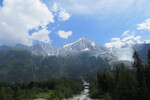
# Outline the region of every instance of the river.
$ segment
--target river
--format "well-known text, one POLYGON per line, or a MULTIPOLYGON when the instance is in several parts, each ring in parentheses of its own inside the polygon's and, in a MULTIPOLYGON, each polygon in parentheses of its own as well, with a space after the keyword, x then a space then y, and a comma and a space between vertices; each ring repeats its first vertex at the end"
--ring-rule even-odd
POLYGON ((92 99, 91 99, 87 96, 89 96, 89 88, 90 84, 84 80, 83 79, 84 90, 85 91, 81 92, 81 94, 73 96, 72 98, 66 99, 64 100, 94 100, 92 99))
MULTIPOLYGON (((95 99, 91 99, 87 96, 89 96, 89 88, 90 84, 84 80, 83 79, 84 90, 85 91, 81 92, 81 94, 73 96, 74 97, 67 99, 63 99, 66 100, 97 100, 95 99)), ((42 99, 38 98, 40 99, 33 99, 36 100, 44 100, 46 99, 42 99)))

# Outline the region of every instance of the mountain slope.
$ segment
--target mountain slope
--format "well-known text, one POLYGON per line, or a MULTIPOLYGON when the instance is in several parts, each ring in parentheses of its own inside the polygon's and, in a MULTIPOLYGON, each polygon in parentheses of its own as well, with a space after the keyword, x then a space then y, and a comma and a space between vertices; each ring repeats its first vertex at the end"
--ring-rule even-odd
POLYGON ((63 51, 61 52, 65 51, 64 55, 65 54, 67 54, 68 52, 68 54, 73 52, 88 51, 98 51, 102 53, 107 51, 107 47, 106 49, 105 47, 95 43, 96 42, 92 42, 92 41, 85 38, 80 38, 80 39, 73 43, 65 45, 59 50, 60 52, 63 51))
POLYGON ((5 51, 0 51, 0 81, 17 82, 23 82, 35 80, 43 80, 48 79, 54 77, 81 77, 81 76, 90 78, 91 77, 97 74, 98 71, 102 71, 111 68, 109 64, 107 59, 103 59, 100 57, 91 56, 88 52, 84 52, 75 54, 72 54, 64 56, 48 56, 46 57, 35 55, 30 52, 26 50, 3 50, 5 51))
POLYGON ((145 62, 147 61, 147 55, 148 51, 150 48, 150 44, 146 44, 144 43, 142 44, 138 44, 133 46, 133 49, 137 51, 141 59, 145 62))
MULTIPOLYGON (((44 80, 53 77, 79 77, 83 76, 84 78, 88 78, 92 77, 98 73, 96 72, 100 72, 103 71, 107 69, 112 69, 112 65, 115 69, 116 64, 120 63, 127 63, 125 64, 130 66, 131 62, 125 61, 119 61, 112 55, 114 54, 108 53, 111 51, 105 47, 95 43, 85 38, 82 38, 77 41, 73 43, 65 45, 66 46, 61 47, 57 47, 50 45, 41 43, 35 44, 32 46, 25 46, 21 44, 19 44, 13 47, 4 46, 0 46, 0 81, 19 82, 29 81, 36 80, 44 80)), ((133 48, 138 52, 141 58, 145 61, 147 57, 147 51, 150 47, 150 44, 138 44, 140 45, 135 45, 133 48)))
POLYGON ((34 44, 34 45, 30 47, 30 51, 35 54, 49 55, 56 55, 57 53, 58 47, 56 47, 52 45, 41 43, 36 43, 38 44, 34 44))
MULTIPOLYGON (((25 46, 21 44, 17 44, 16 46, 7 48, 5 49, 25 49, 30 51, 34 54, 47 56, 60 55, 66 55, 74 53, 87 52, 91 53, 92 54, 94 55, 92 56, 101 56, 104 60, 105 58, 112 59, 116 60, 116 57, 111 54, 107 48, 101 45, 97 44, 94 42, 86 38, 80 38, 80 39, 72 43, 65 45, 62 47, 58 47, 51 45, 42 43, 38 43, 28 47, 29 46, 25 46)), ((1 48, 3 48, 2 51, 4 48, 5 47, 0 47, 1 48)))

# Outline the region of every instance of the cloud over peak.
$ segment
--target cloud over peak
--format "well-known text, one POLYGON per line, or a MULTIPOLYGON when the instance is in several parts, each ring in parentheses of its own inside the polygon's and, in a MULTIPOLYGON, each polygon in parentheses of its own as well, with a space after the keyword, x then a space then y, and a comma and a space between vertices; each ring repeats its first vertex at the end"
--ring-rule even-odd
POLYGON ((50 31, 46 29, 43 29, 37 32, 33 32, 31 36, 32 41, 33 40, 37 40, 45 43, 50 43, 50 40, 49 35, 51 31, 50 31))

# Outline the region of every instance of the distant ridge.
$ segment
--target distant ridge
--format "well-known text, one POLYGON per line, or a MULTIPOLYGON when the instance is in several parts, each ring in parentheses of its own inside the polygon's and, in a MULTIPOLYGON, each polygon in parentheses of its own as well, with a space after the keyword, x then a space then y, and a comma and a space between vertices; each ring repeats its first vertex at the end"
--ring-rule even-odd
MULTIPOLYGON (((49 56, 66 55, 71 54, 84 52, 88 52, 94 56, 99 56, 103 58, 103 59, 107 58, 108 59, 119 60, 116 54, 117 53, 113 53, 110 48, 108 48, 102 45, 96 43, 90 40, 85 37, 81 38, 80 38, 76 41, 65 45, 61 47, 58 47, 53 45, 42 43, 33 44, 32 46, 26 46, 22 44, 18 44, 12 47, 6 46, 4 45, 0 46, 0 50, 17 49, 25 49, 30 51, 35 54, 39 55, 40 53, 40 55, 49 56)), ((137 44, 132 47, 135 51, 136 49, 140 54, 140 55, 143 59, 144 60, 146 59, 144 54, 144 57, 140 52, 144 51, 145 52, 147 51, 150 46, 148 45, 150 44, 146 44, 142 43, 144 44, 137 44)), ((115 52, 117 52, 116 50, 115 52)), ((121 51, 120 52, 121 54, 121 51)))

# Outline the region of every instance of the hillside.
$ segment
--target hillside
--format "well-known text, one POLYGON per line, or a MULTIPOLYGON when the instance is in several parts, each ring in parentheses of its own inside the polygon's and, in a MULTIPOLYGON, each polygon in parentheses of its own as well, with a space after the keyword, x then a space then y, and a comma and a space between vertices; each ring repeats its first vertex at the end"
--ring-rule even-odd
POLYGON ((20 82, 36 80, 44 80, 53 77, 78 77, 85 76, 89 78, 96 74, 98 71, 102 71, 105 69, 110 69, 110 67, 107 59, 103 59, 99 57, 91 56, 88 52, 84 52, 77 54, 72 54, 65 56, 51 56, 35 55, 30 52, 31 51, 23 50, 18 49, 20 50, 15 49, 17 50, 8 50, 0 51, 0 81, 16 82, 20 82))

